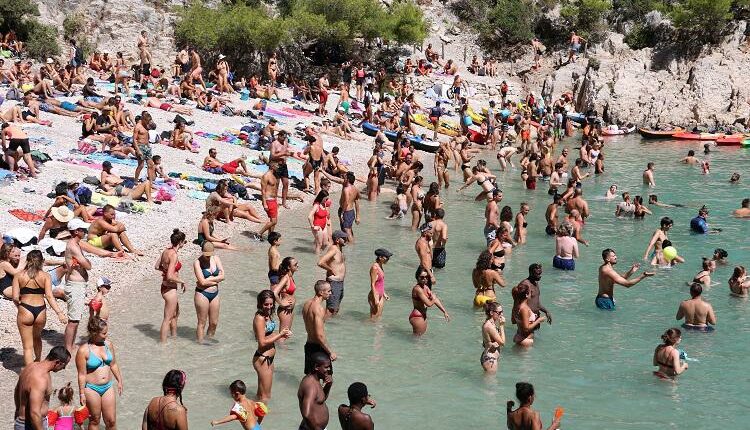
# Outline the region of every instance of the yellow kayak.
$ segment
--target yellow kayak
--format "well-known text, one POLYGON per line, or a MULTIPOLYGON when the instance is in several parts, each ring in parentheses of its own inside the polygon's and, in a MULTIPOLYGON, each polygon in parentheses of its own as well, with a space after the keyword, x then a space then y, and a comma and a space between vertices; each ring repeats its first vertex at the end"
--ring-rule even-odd
MULTIPOLYGON (((441 120, 437 131, 438 133, 453 137, 458 136, 460 132, 460 129, 457 124, 451 123, 447 121, 441 120)), ((422 113, 418 113, 413 115, 415 123, 428 129, 433 130, 433 125, 430 121, 428 115, 422 113)))
MULTIPOLYGON (((467 113, 472 120, 475 125, 481 126, 481 125, 485 120, 486 119, 485 115, 480 114, 475 111, 470 107, 467 109, 467 113)), ((483 110, 486 115, 486 108, 483 108, 483 110)))

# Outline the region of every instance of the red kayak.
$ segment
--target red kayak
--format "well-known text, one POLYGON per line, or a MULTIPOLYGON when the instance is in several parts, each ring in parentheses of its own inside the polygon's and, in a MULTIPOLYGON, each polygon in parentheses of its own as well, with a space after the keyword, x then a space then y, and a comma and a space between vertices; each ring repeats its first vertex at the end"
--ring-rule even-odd
POLYGON ((672 139, 683 140, 706 141, 715 141, 720 138, 725 136, 724 134, 708 133, 695 133, 683 132, 680 132, 673 134, 672 139))
POLYGON ((483 144, 485 144, 485 136, 483 135, 478 131, 471 129, 469 129, 469 140, 474 143, 483 144))
POLYGON ((741 146, 742 142, 746 137, 744 134, 737 134, 733 135, 727 135, 716 140, 717 146, 741 146))
POLYGON ((643 128, 639 128, 639 132, 644 138, 649 139, 665 139, 672 138, 673 135, 680 132, 683 132, 684 130, 680 128, 676 128, 671 130, 656 130, 643 128))

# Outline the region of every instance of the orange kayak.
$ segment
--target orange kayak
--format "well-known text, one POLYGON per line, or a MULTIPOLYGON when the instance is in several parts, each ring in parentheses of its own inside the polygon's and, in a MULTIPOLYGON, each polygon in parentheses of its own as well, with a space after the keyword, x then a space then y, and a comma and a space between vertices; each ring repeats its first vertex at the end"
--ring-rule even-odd
POLYGON ((697 133, 679 132, 672 135, 673 139, 683 140, 706 141, 714 141, 725 136, 724 134, 710 133, 697 133))
POLYGON ((649 139, 664 139, 671 138, 674 134, 685 131, 683 129, 679 128, 664 131, 660 130, 655 130, 643 128, 639 128, 639 132, 644 138, 649 139))
POLYGON ((742 142, 747 137, 743 134, 737 134, 733 135, 727 135, 716 140, 717 146, 741 146, 742 142))

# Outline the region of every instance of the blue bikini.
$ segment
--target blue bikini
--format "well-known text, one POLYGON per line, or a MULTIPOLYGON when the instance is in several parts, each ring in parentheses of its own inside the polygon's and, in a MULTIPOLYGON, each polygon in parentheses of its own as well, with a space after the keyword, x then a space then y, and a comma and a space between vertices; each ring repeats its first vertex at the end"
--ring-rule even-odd
MULTIPOLYGON (((217 286, 217 291, 209 292, 204 289, 200 289, 196 288, 196 292, 201 294, 210 302, 217 297, 219 292, 217 286)), ((202 272, 205 279, 212 276, 218 276, 220 272, 218 267, 212 272, 207 268, 202 268, 202 272)))
MULTIPOLYGON (((103 360, 95 353, 91 351, 91 346, 89 343, 89 353, 86 365, 87 373, 90 373, 105 365, 109 366, 113 359, 112 353, 106 343, 104 344, 105 350, 105 359, 103 360)), ((94 384, 87 382, 84 386, 96 392, 102 397, 113 384, 113 380, 111 378, 106 384, 94 384)))

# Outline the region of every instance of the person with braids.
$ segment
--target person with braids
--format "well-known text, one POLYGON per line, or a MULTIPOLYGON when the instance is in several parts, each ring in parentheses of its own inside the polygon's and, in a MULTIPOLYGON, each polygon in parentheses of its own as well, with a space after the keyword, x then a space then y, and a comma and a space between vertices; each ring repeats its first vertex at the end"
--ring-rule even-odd
POLYGON ((33 250, 27 254, 24 270, 14 276, 12 282, 12 299, 17 307, 17 325, 21 338, 25 365, 41 359, 42 347, 41 333, 46 323, 46 308, 45 299, 55 312, 62 324, 67 324, 68 320, 66 316, 58 307, 52 293, 51 276, 43 270, 44 258, 40 250, 33 250))
POLYGON ((681 362, 681 352, 677 348, 681 340, 681 330, 677 328, 669 328, 661 337, 663 343, 659 345, 655 348, 653 359, 653 365, 658 367, 658 371, 653 371, 654 375, 662 379, 672 379, 687 370, 688 366, 687 362, 681 362))
POLYGON ((294 277, 294 273, 298 270, 298 261, 293 257, 285 257, 279 266, 278 272, 279 282, 271 287, 278 305, 278 309, 277 313, 279 318, 280 329, 290 329, 293 321, 293 311, 296 303, 296 299, 294 295, 296 288, 294 277))
MULTIPOLYGON (((542 430, 543 426, 540 413, 531 407, 535 399, 535 392, 532 384, 525 382, 518 382, 516 385, 516 396, 521 404, 516 410, 512 410, 515 404, 512 400, 507 402, 507 406, 506 410, 507 416, 507 428, 510 430, 542 430)), ((561 410, 558 409, 554 415, 554 419, 546 430, 554 430, 559 427, 562 415, 561 410)))
POLYGON ((156 397, 152 398, 144 412, 142 423, 142 430, 188 430, 187 409, 182 402, 182 392, 186 384, 186 375, 183 371, 173 369, 166 374, 162 383, 163 396, 156 397), (179 405, 176 403, 179 399, 179 405))
POLYGON ((368 404, 371 408, 376 408, 376 401, 368 392, 367 386, 361 382, 354 382, 348 387, 347 394, 349 401, 349 405, 341 404, 338 408, 338 414, 340 425, 343 430, 374 430, 374 423, 371 416, 362 412, 362 408, 368 404))
POLYGON ((166 342, 168 335, 176 336, 177 320, 179 313, 179 304, 177 290, 179 286, 184 294, 185 288, 185 284, 179 276, 179 271, 183 267, 178 257, 178 252, 186 243, 186 235, 178 229, 174 229, 170 237, 171 246, 163 250, 154 268, 162 273, 161 294, 164 300, 164 310, 163 319, 160 329, 160 343, 166 342))
POLYGON ((270 400, 274 369, 275 347, 275 342, 291 337, 292 333, 288 328, 281 328, 278 333, 274 334, 277 324, 272 318, 275 305, 275 296, 272 290, 264 290, 257 294, 257 310, 253 319, 253 329, 255 337, 258 342, 258 348, 255 352, 253 358, 253 366, 258 376, 258 384, 256 400, 266 403, 270 400))
POLYGON ((79 347, 75 357, 78 379, 80 402, 82 406, 86 406, 90 412, 89 423, 89 429, 99 428, 99 422, 103 418, 107 430, 114 430, 116 426, 116 399, 115 390, 110 390, 115 381, 117 382, 116 393, 121 396, 123 389, 123 379, 116 358, 114 344, 107 340, 108 328, 108 323, 93 315, 88 322, 88 338, 87 343, 79 347), (111 380, 113 375, 115 380, 111 380))

